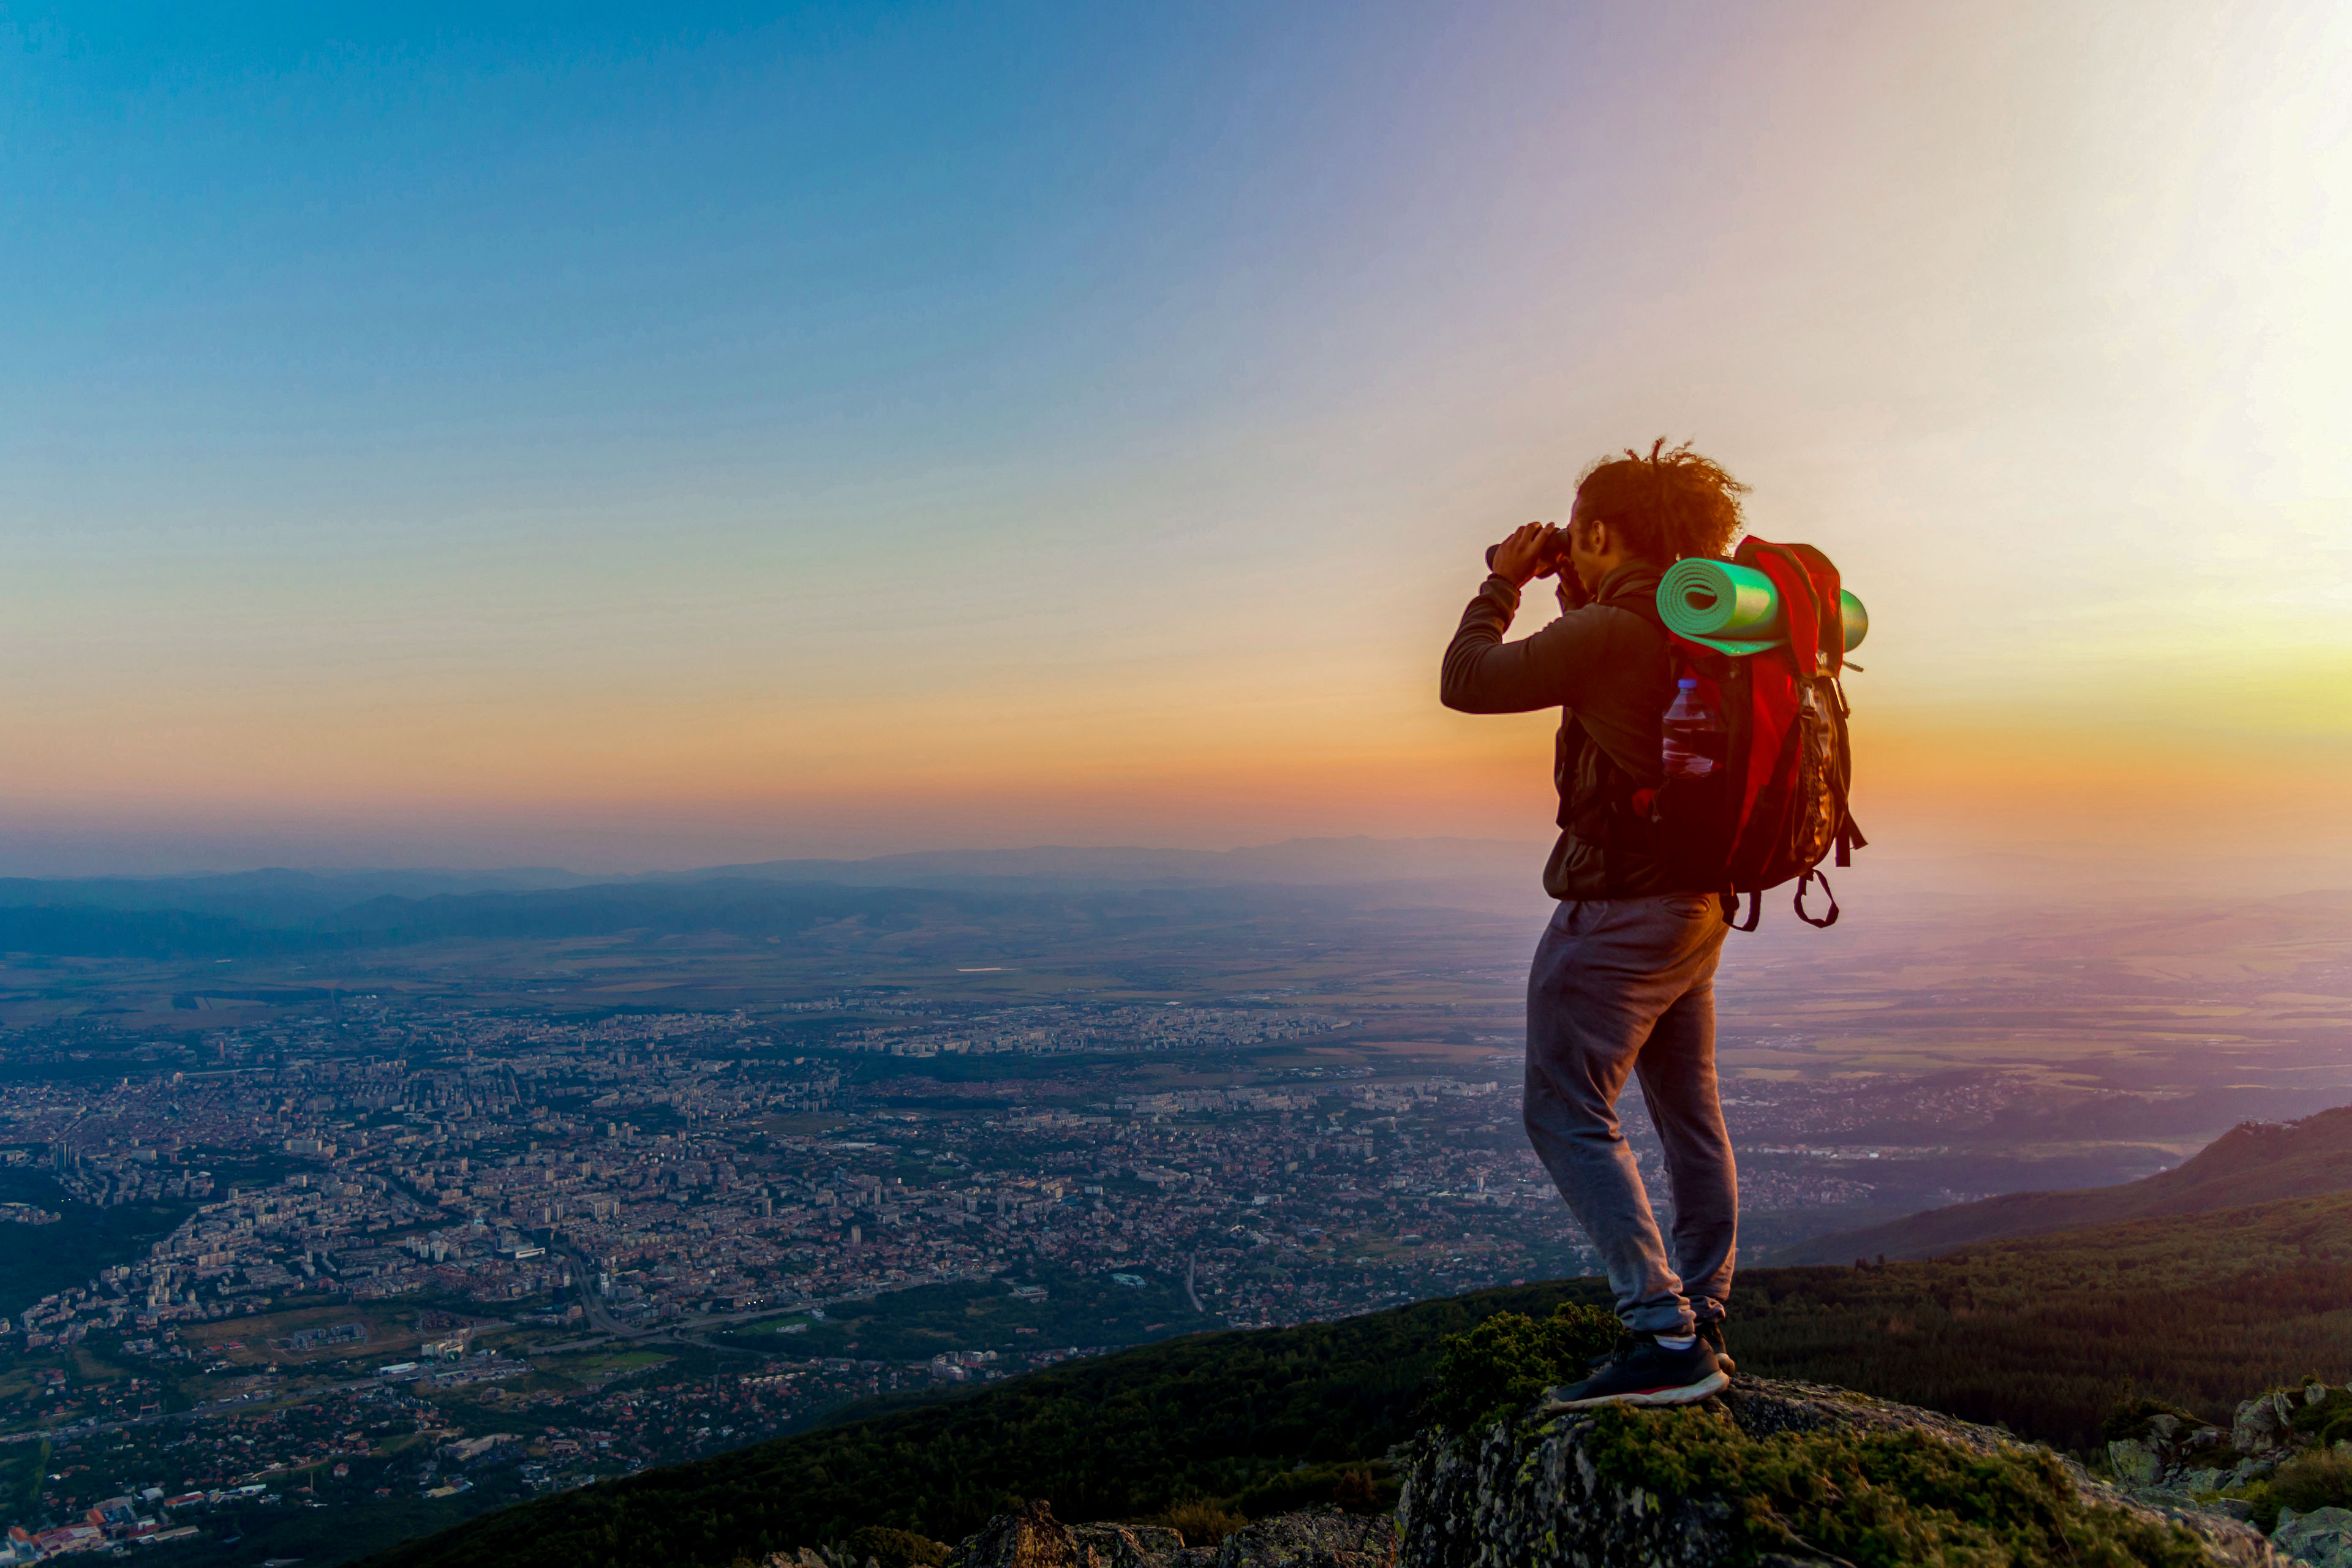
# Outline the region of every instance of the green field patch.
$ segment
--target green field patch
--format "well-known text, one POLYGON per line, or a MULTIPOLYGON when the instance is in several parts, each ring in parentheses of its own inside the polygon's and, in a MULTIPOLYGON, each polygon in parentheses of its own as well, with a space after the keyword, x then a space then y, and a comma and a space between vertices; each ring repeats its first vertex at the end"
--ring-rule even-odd
POLYGON ((793 1347, 788 1341, 789 1337, 805 1333, 816 1324, 806 1310, 798 1310, 786 1314, 735 1325, 728 1332, 727 1337, 734 1342, 789 1352, 793 1347), (759 1344, 763 1337, 774 1337, 779 1342, 772 1346, 759 1344))
POLYGON ((761 1131, 793 1136, 823 1136, 839 1130, 842 1125, 842 1118, 834 1112, 796 1112, 774 1115, 762 1119, 754 1124, 761 1131))
POLYGON ((580 1354, 535 1357, 531 1363, 538 1372, 574 1386, 603 1384, 671 1363, 677 1358, 652 1350, 595 1351, 580 1354))
POLYGON ((133 1375, 131 1371, 101 1357, 87 1343, 75 1345, 71 1352, 72 1374, 77 1380, 89 1383, 110 1383, 122 1380, 133 1375))
POLYGON ((417 1325, 418 1307, 412 1300, 396 1306, 379 1303, 307 1306, 250 1316, 181 1325, 181 1340, 205 1360, 226 1360, 237 1368, 260 1365, 312 1366, 349 1361, 365 1363, 401 1359, 427 1339, 438 1339, 454 1331, 422 1331, 417 1325), (285 1342, 301 1332, 333 1329, 353 1321, 365 1324, 368 1337, 357 1342, 319 1343, 298 1349, 285 1342))
POLYGON ((27 1393, 33 1388, 36 1363, 32 1359, 20 1354, 10 1358, 5 1367, 0 1367, 0 1400, 11 1399, 27 1393))

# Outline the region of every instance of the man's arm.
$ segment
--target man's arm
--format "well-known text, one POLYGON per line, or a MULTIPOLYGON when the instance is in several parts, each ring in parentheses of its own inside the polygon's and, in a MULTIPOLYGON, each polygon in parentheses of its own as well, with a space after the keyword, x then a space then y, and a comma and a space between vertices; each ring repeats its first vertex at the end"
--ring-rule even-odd
POLYGON ((1594 629, 1584 614, 1565 615, 1531 637, 1510 644, 1501 641, 1518 605, 1519 589, 1505 577, 1491 574, 1467 606, 1442 663, 1440 697, 1445 707, 1467 713, 1501 713, 1527 711, 1576 703, 1594 629))

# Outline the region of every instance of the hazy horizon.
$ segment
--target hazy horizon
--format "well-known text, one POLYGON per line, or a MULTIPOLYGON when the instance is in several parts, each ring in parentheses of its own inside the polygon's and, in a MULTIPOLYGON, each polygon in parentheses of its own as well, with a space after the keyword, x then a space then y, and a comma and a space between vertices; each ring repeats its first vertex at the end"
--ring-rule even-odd
MULTIPOLYGON (((620 880, 654 881, 789 866, 808 874, 804 879, 904 868, 898 879, 951 881, 987 878, 1140 883, 1161 879, 1238 880, 1309 886, 1336 881, 1453 884, 1455 896, 1476 888, 1481 904, 1540 910, 1549 903, 1538 882, 1549 840, 1436 837, 1412 838, 1302 836, 1266 843, 1213 846, 1130 843, 949 846, 863 856, 817 855, 613 865, 484 861, 198 862, 160 866, 144 860, 48 867, 0 858, 0 879, 66 884, 88 881, 187 882, 278 873, 328 879, 506 879, 517 886, 554 886, 620 880)), ((2140 867, 2122 865, 2096 850, 2053 846, 1941 853, 1915 845, 1898 845, 1828 873, 1844 902, 1864 921, 1902 912, 1900 900, 1926 897, 1998 906, 2001 900, 2023 900, 2022 908, 2091 904, 2124 896, 2189 903, 2352 893, 2352 864, 2289 855, 2264 858, 2222 857, 2140 867)), ((1767 895, 1776 919, 1790 889, 1767 895)))

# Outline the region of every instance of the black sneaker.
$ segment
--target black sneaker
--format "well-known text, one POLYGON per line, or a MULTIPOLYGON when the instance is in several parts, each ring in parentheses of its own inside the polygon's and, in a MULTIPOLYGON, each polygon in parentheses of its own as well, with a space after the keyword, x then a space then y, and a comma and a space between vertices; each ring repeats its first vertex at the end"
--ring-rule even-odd
POLYGON ((1697 1339, 1687 1349, 1675 1350, 1659 1345, 1654 1333, 1632 1335, 1633 1344, 1583 1382, 1549 1390, 1541 1407, 1545 1415, 1614 1403, 1645 1405, 1674 1405, 1699 1401, 1727 1386, 1729 1379, 1717 1363, 1713 1348, 1697 1339))
POLYGON ((1701 1321, 1696 1325, 1695 1332, 1699 1341, 1713 1351, 1719 1369, 1727 1376, 1736 1373, 1736 1363, 1725 1347, 1722 1319, 1701 1321))

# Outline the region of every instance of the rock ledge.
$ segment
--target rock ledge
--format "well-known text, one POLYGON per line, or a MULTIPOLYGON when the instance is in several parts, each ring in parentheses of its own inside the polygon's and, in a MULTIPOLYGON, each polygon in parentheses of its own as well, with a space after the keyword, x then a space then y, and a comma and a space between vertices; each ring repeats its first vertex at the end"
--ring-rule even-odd
MULTIPOLYGON (((1707 1567, 1757 1562, 1773 1568, 1833 1568, 1842 1558, 1800 1542, 1760 1552, 1745 1536, 1737 1503, 1726 1496, 1680 1495, 1669 1486, 1612 1479, 1604 1463, 1596 1463, 1607 1423, 1625 1415, 1577 1413, 1548 1420, 1496 1424, 1480 1432, 1423 1431, 1413 1440, 1399 1512, 1402 1568, 1610 1568, 1625 1563, 1707 1567)), ((1764 1440, 1780 1434, 1916 1434, 1979 1458, 2012 1458, 2044 1466, 2053 1455, 2009 1435, 1923 1410, 1822 1385, 1741 1379, 1720 1395, 1685 1409, 1638 1415, 1645 1422, 1707 1421, 1691 1432, 1764 1440)), ((2192 1538, 2177 1548, 2228 1568, 2281 1568, 2289 1561, 2251 1525, 2208 1511, 2140 1502, 2093 1478, 2071 1459, 2056 1458, 2075 1504, 2115 1510, 2167 1533, 2176 1525, 2192 1538)))

